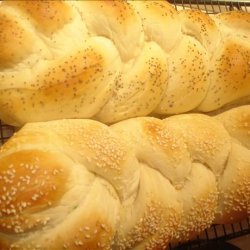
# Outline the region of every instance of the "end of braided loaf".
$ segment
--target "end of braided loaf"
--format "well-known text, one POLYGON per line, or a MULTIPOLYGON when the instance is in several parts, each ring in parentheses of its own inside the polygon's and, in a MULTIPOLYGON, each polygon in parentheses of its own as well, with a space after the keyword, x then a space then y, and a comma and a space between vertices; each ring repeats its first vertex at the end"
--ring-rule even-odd
POLYGON ((242 106, 213 117, 199 114, 186 114, 173 116, 163 120, 147 117, 133 118, 108 126, 93 120, 66 120, 27 124, 0 148, 0 249, 38 249, 42 250, 59 249, 162 249, 171 242, 184 241, 191 238, 214 223, 230 223, 249 216, 250 212, 249 202, 250 198, 250 106, 242 106))
POLYGON ((165 115, 177 114, 192 111, 212 112, 225 107, 249 103, 250 86, 249 69, 250 52, 249 41, 250 36, 249 13, 233 12, 209 16, 201 12, 192 10, 177 11, 166 1, 22 1, 2 1, 0 8, 0 80, 0 119, 10 124, 18 126, 31 122, 52 120, 66 118, 93 118, 106 123, 112 123, 136 116, 145 116, 150 114, 165 115))

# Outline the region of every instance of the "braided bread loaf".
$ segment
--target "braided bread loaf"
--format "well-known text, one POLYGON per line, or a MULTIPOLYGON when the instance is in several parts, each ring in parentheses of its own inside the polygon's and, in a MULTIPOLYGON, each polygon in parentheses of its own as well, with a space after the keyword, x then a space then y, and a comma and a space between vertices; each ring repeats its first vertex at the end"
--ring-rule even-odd
POLYGON ((27 122, 43 121, 66 118, 92 118, 107 123, 112 123, 135 116, 158 115, 169 115, 191 111, 208 112, 230 106, 249 103, 250 91, 250 17, 248 13, 234 12, 219 14, 211 17, 198 11, 192 10, 176 11, 167 1, 2 1, 0 9, 0 118, 11 125, 21 125, 27 122))
POLYGON ((242 106, 213 117, 200 114, 185 114, 173 116, 164 120, 149 117, 133 118, 120 122, 109 127, 94 120, 66 120, 27 124, 12 137, 0 150, 0 248, 5 250, 10 249, 44 249, 48 250, 71 249, 163 249, 170 242, 187 240, 213 223, 221 223, 234 222, 250 215, 250 106, 242 106))

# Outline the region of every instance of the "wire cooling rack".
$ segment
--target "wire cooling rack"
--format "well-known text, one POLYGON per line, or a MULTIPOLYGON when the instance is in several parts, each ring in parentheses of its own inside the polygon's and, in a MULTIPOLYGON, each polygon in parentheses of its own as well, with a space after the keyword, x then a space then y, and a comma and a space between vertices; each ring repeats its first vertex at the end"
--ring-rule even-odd
POLYGON ((200 249, 205 250, 213 250, 217 249, 234 250, 239 249, 250 250, 250 222, 248 218, 238 223, 222 225, 213 225, 208 229, 203 232, 193 240, 188 242, 184 244, 178 244, 173 246, 171 245, 169 246, 170 250, 196 250, 200 249), (238 243, 237 239, 241 240, 243 236, 245 241, 240 244, 238 243), (244 245, 242 248, 238 245, 244 245))
POLYGON ((4 142, 6 142, 11 136, 14 132, 15 129, 14 128, 10 126, 5 124, 0 120, 0 145, 4 144, 4 142))
POLYGON ((174 4, 174 5, 177 10, 186 9, 198 9, 205 12, 209 14, 214 14, 223 12, 227 11, 238 10, 248 12, 250 12, 250 1, 248 0, 243 0, 245 1, 239 0, 237 1, 233 0, 229 1, 221 0, 169 0, 170 3, 174 4))
MULTIPOLYGON (((224 250, 235 250, 239 249, 250 250, 250 222, 249 218, 242 221, 234 224, 220 225, 212 225, 212 227, 206 230, 194 239, 184 244, 169 245, 169 250, 199 250, 197 249, 206 250, 217 250, 215 249, 224 250), (241 241, 244 236, 245 246, 241 247, 240 244, 234 244, 241 241)), ((236 10, 250 12, 250 0, 240 1, 242 0, 234 1, 229 1, 219 0, 215 1, 211 0, 169 0, 169 2, 173 4, 177 10, 188 9, 198 9, 209 14, 214 14, 227 11, 236 10)), ((0 145, 4 144, 8 140, 15 131, 14 127, 9 126, 0 121, 0 145)))

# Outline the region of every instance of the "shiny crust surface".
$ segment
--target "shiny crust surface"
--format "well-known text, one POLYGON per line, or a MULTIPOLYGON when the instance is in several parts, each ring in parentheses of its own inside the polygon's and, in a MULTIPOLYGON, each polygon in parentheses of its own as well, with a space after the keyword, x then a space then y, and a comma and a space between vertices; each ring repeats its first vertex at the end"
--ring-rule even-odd
POLYGON ((0 11, 0 119, 11 125, 20 126, 28 122, 47 121, 68 118, 90 118, 109 124, 133 117, 146 116, 165 116, 189 112, 212 112, 249 103, 250 95, 250 44, 250 14, 236 11, 209 16, 197 10, 188 10, 178 11, 166 1, 117 1, 2 1, 0 11))
POLYGON ((214 223, 232 223, 250 216, 249 204, 250 200, 250 106, 242 106, 213 117, 195 113, 178 115, 161 120, 153 117, 133 118, 108 126, 97 121, 80 119, 71 119, 27 124, 0 148, 0 247, 5 250, 16 249, 20 250, 81 249, 163 249, 171 243, 190 239, 214 223))

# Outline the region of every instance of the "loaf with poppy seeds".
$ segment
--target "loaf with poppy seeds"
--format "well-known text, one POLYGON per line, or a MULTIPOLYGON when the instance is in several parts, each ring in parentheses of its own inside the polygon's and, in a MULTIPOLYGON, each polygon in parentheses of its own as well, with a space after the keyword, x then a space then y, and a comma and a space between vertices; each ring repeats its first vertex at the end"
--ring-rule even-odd
POLYGON ((185 10, 177 12, 167 1, 2 1, 0 8, 0 119, 11 125, 20 126, 28 122, 32 122, 68 118, 90 118, 109 124, 128 118, 140 116, 163 116, 193 111, 210 112, 249 103, 250 89, 250 43, 250 14, 236 11, 210 16, 197 10, 185 10))
POLYGON ((250 216, 250 106, 242 106, 213 117, 200 114, 181 114, 162 120, 150 117, 131 118, 109 126, 93 120, 69 119, 27 124, 0 148, 0 248, 5 250, 14 249, 22 250, 97 249, 165 249, 169 243, 190 239, 213 223, 230 223, 250 216))

